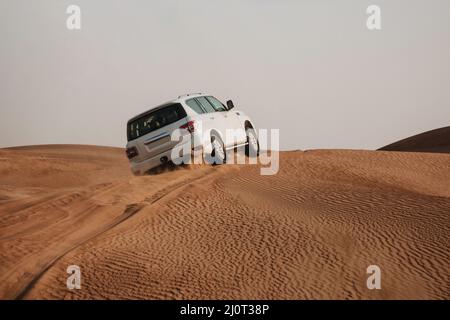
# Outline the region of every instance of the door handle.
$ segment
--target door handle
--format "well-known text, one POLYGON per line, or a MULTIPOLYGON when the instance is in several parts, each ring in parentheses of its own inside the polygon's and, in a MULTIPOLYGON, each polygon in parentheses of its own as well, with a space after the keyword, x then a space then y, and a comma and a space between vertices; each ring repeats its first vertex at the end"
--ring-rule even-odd
POLYGON ((215 119, 213 118, 215 117, 210 117, 211 120, 215 119))

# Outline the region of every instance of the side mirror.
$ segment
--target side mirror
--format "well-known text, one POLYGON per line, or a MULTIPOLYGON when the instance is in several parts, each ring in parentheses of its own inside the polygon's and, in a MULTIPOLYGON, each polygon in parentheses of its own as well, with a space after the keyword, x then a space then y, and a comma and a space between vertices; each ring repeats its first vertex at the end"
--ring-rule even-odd
POLYGON ((227 105, 227 109, 230 110, 234 108, 234 104, 233 104, 232 100, 228 100, 226 103, 227 105))

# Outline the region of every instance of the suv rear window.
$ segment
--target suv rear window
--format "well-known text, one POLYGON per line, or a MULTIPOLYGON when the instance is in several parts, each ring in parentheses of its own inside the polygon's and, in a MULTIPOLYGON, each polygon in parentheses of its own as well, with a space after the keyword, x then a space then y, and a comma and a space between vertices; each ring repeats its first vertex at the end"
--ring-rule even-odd
POLYGON ((176 103, 158 109, 154 111, 151 111, 143 115, 138 118, 130 120, 127 125, 127 137, 129 141, 136 139, 150 132, 154 131, 177 121, 187 116, 187 115, 181 104, 176 103))

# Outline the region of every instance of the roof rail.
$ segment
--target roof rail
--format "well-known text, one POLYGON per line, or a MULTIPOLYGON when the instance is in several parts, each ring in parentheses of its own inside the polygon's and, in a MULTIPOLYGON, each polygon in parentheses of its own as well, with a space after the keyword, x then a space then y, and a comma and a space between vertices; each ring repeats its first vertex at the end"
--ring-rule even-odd
POLYGON ((182 98, 183 97, 187 97, 193 95, 201 95, 202 93, 200 92, 198 93, 191 93, 180 95, 179 94, 178 99, 182 98))

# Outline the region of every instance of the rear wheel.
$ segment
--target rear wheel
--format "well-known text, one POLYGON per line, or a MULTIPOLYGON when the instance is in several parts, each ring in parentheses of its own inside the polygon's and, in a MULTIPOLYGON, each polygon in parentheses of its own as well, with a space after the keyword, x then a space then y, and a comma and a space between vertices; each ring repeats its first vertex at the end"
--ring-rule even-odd
POLYGON ((211 155, 211 163, 216 165, 225 163, 226 161, 226 152, 223 141, 221 139, 218 135, 214 134, 211 137, 212 150, 211 155))
POLYGON ((258 157, 259 153, 259 142, 254 129, 252 128, 247 128, 246 131, 247 140, 246 151, 246 155, 250 157, 258 157))

